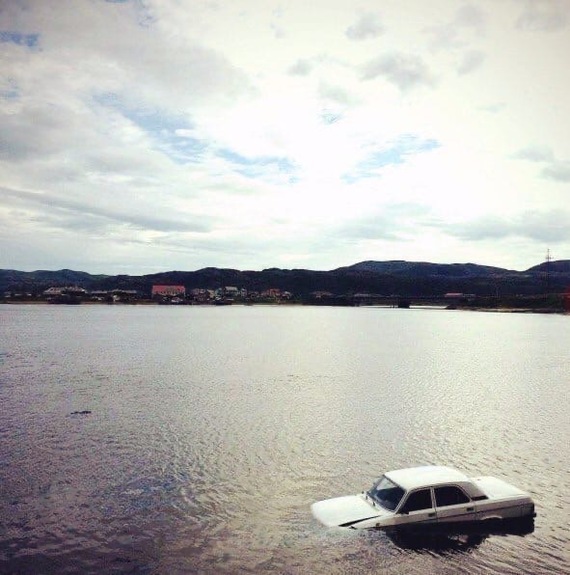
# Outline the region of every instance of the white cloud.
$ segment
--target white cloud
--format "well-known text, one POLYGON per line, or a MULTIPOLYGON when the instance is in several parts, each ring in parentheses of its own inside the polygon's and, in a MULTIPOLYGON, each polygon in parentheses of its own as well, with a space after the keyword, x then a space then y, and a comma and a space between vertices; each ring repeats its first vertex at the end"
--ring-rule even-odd
POLYGON ((293 65, 289 67, 288 72, 292 75, 306 76, 310 73, 313 67, 310 61, 302 59, 298 59, 293 65))
POLYGON ((565 183, 570 181, 570 161, 555 161, 549 165, 544 168, 542 172, 543 176, 549 179, 565 183))
POLYGON ((346 35, 350 40, 366 40, 376 38, 384 32, 384 27, 379 16, 373 13, 367 13, 361 15, 356 22, 347 28, 346 35))
POLYGON ((516 23, 519 28, 526 31, 544 31, 548 32, 559 31, 567 27, 570 20, 570 7, 566 0, 527 0, 525 3, 525 8, 518 18, 516 23))
POLYGON ((457 68, 457 72, 460 74, 467 74, 472 72, 478 68, 482 65, 485 59, 485 54, 479 51, 475 50, 471 50, 462 53, 461 59, 457 68))
MULTIPOLYGON (((430 47, 435 50, 446 50, 464 48, 475 37, 479 37, 485 33, 488 19, 487 14, 481 7, 470 4, 465 4, 458 7, 448 20, 443 23, 439 22, 427 26, 426 31, 431 38, 430 47)), ((445 3, 448 8, 453 7, 456 3, 450 2, 445 3)))
POLYGON ((382 77, 399 88, 403 93, 409 90, 419 86, 434 86, 434 79, 428 67, 420 56, 401 53, 387 53, 369 61, 363 66, 362 77, 363 80, 371 80, 382 77))
POLYGON ((538 162, 553 161, 554 157, 553 153, 550 147, 544 146, 528 146, 518 151, 514 156, 516 158, 529 160, 533 162, 538 162))

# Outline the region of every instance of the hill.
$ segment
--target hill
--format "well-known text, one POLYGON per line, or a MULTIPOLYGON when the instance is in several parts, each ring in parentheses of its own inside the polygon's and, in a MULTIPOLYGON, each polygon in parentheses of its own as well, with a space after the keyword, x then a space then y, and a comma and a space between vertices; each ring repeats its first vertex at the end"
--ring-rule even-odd
POLYGON ((368 293, 388 295, 397 294, 405 297, 440 295, 449 292, 470 293, 478 296, 511 295, 529 295, 542 294, 546 291, 563 292, 570 286, 570 259, 543 263, 521 272, 507 269, 470 263, 444 264, 396 260, 392 261, 366 261, 328 271, 271 268, 260 271, 244 271, 209 267, 194 271, 171 271, 140 276, 118 275, 96 275, 66 269, 57 271, 42 270, 27 272, 12 270, 0 270, 0 292, 25 292, 37 294, 52 286, 78 285, 88 290, 133 289, 149 295, 153 284, 172 284, 183 285, 188 289, 233 286, 251 291, 261 291, 273 288, 289 291, 300 297, 306 297, 314 291, 325 291, 337 295, 368 293))
POLYGON ((463 264, 438 264, 426 262, 410 262, 402 260, 382 261, 366 261, 355 264, 351 266, 337 269, 336 271, 343 270, 347 270, 378 273, 381 274, 391 274, 403 276, 418 277, 440 276, 455 277, 476 277, 494 274, 514 273, 510 271, 500 268, 469 263, 463 264))

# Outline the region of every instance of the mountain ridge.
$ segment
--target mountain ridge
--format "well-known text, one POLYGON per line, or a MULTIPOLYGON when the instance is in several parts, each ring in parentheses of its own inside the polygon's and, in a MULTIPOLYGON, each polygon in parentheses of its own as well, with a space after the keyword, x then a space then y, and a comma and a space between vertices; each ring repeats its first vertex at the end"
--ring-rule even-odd
POLYGON ((181 284, 188 289, 233 286, 253 291, 278 288, 303 297, 318 290, 340 295, 353 293, 398 294, 409 296, 418 296, 460 292, 486 296, 495 294, 499 291, 503 294, 540 294, 546 291, 559 292, 566 291, 570 285, 570 260, 544 262, 523 271, 470 263, 457 263, 447 264, 401 260, 367 260, 328 271, 301 269, 268 268, 261 271, 208 267, 193 271, 169 271, 140 275, 117 275, 95 274, 67 269, 57 270, 39 270, 28 272, 0 268, 0 293, 17 291, 38 293, 50 287, 57 286, 78 285, 88 290, 133 289, 149 295, 153 284, 181 284))

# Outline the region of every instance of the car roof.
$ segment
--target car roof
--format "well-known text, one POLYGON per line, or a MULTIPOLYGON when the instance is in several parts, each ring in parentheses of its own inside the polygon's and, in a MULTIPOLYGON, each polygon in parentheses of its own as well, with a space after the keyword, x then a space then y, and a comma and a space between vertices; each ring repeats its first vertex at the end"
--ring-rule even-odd
POLYGON ((470 481, 466 475, 455 469, 444 466, 437 466, 432 465, 428 466, 424 466, 401 469, 388 472, 384 474, 389 479, 404 489, 409 490, 424 487, 450 483, 461 483, 470 481))

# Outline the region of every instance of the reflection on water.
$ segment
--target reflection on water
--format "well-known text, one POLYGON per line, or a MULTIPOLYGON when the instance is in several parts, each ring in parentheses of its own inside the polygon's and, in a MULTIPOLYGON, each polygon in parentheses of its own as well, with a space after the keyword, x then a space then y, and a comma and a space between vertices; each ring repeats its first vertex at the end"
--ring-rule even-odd
POLYGON ((37 573, 331 573, 524 574, 570 573, 570 532, 567 515, 570 502, 568 388, 570 317, 367 308, 347 309, 272 307, 189 307, 5 306, 0 307, 0 572, 37 573), (312 518, 309 507, 313 501, 358 492, 386 470, 422 464, 454 465, 470 475, 496 475, 532 493, 538 517, 529 533, 449 533, 437 538, 324 528, 312 518))
POLYGON ((526 518, 525 519, 507 520, 492 522, 475 523, 467 525, 445 525, 425 527, 420 526, 401 529, 387 530, 386 535, 395 545, 401 549, 432 553, 447 554, 451 552, 468 552, 472 549, 478 547, 490 536, 518 536, 523 537, 534 532, 534 518, 526 518))
POLYGON ((457 553, 467 552, 481 545, 489 535, 473 533, 466 533, 438 534, 432 535, 425 533, 417 533, 397 534, 387 534, 391 541, 399 548, 405 550, 410 550, 418 552, 426 552, 444 555, 452 552, 457 553))

